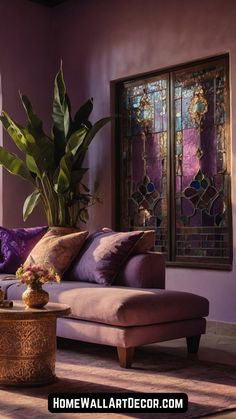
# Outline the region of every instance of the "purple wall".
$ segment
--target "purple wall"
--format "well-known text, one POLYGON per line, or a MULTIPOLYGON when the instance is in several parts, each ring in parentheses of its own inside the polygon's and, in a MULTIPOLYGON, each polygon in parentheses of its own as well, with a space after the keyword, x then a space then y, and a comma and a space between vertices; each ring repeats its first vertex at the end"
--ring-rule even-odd
MULTIPOLYGON (((121 0, 117 1, 103 0, 71 0, 51 10, 24 0, 1 0, 0 11, 2 18, 0 29, 0 69, 2 81, 3 101, 3 108, 20 121, 23 115, 17 93, 19 88, 29 96, 38 112, 49 123, 49 112, 53 79, 62 57, 65 77, 73 109, 90 96, 94 96, 94 120, 111 113, 111 102, 110 81, 136 74, 155 70, 227 52, 230 52, 230 72, 232 127, 232 165, 233 179, 232 186, 233 218, 236 218, 236 166, 234 162, 236 153, 236 119, 235 115, 236 107, 236 4, 235 0, 197 0, 176 0, 167 2, 160 0, 121 0)), ((236 248, 234 244, 234 264, 232 272, 228 272, 167 268, 167 288, 172 289, 180 289, 204 295, 210 300, 210 318, 216 320, 236 322, 236 307, 235 303, 236 287, 236 248)), ((115 206, 114 197, 114 144, 111 127, 107 126, 101 131, 92 144, 88 157, 89 177, 88 181, 92 189, 95 180, 99 183, 99 189, 103 199, 103 205, 97 205, 91 209, 89 227, 91 231, 101 226, 112 226, 115 206)), ((14 226, 22 225, 22 203, 27 193, 25 185, 19 180, 3 172, 3 225, 14 226)), ((39 224, 43 218, 39 212, 30 218, 29 225, 39 224)), ((236 227, 234 222, 234 243, 236 242, 236 227)), ((11 143, 4 136, 4 145, 11 143)))
MULTIPOLYGON (((2 225, 3 213, 3 187, 2 183, 3 177, 3 169, 1 165, 0 166, 0 225, 2 225)), ((1 76, 1 72, 0 74, 0 109, 2 109, 2 93, 1 76)), ((3 143, 3 133, 2 126, 0 126, 0 144, 2 147, 3 143)))
MULTIPOLYGON (((0 5, 1 24, 0 27, 0 68, 2 91, 2 108, 15 119, 23 124, 26 122, 26 117, 19 97, 18 90, 27 95, 33 103, 35 109, 44 121, 45 119, 49 125, 49 108, 52 96, 52 73, 51 28, 51 9, 27 1, 17 0, 1 0, 0 5)), ((32 191, 27 183, 23 181, 19 178, 11 175, 4 170, 2 174, 2 183, 1 181, 3 209, 2 212, 2 220, 1 224, 8 227, 23 226, 22 212, 22 208, 25 197, 32 191)), ((37 210, 24 225, 32 225, 46 223, 42 210, 37 210)), ((13 152, 17 152, 17 149, 12 141, 4 131, 3 136, 3 145, 13 152)))
MULTIPOLYGON (((236 103, 236 33, 236 4, 234 0, 207 0, 179 0, 171 1, 149 0, 145 3, 141 0, 121 0, 117 1, 103 0, 93 0, 85 1, 73 0, 55 9, 54 36, 57 51, 57 61, 63 59, 68 88, 74 105, 90 96, 94 97, 95 106, 94 119, 110 113, 110 81, 131 75, 155 70, 228 52, 230 53, 230 74, 232 113, 232 133, 233 179, 232 186, 233 216, 236 217, 236 166, 233 161, 236 154, 236 143, 234 139, 236 132, 235 119, 236 103)), ((210 299, 210 318, 223 321, 236 322, 236 307, 235 303, 236 289, 236 249, 234 246, 234 266, 232 272, 228 272, 167 268, 167 288, 172 289, 180 289, 204 295, 210 299)), ((92 187, 94 180, 99 180, 104 205, 96 205, 91 212, 89 227, 91 231, 100 226, 112 226, 114 209, 114 154, 110 128, 106 127, 94 141, 90 150, 88 165, 90 169, 90 183, 92 187)), ((236 227, 234 223, 234 243, 236 243, 236 227)))

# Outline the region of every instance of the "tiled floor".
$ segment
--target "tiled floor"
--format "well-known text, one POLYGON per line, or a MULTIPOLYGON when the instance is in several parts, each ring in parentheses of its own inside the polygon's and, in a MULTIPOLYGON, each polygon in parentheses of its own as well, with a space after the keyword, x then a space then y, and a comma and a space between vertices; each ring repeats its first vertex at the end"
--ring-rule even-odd
MULTIPOLYGON (((198 358, 202 360, 221 363, 225 364, 236 365, 236 337, 222 336, 217 335, 213 334, 207 334, 202 336, 201 340, 200 347, 198 354, 198 358)), ((185 339, 178 339, 178 340, 157 344, 162 346, 163 350, 169 353, 176 354, 176 350, 177 352, 182 355, 186 354, 186 346, 185 339)), ((219 418, 230 419, 236 419, 236 411, 230 411, 232 412, 223 413, 216 415, 212 415, 208 418, 214 418, 221 419, 219 418)))

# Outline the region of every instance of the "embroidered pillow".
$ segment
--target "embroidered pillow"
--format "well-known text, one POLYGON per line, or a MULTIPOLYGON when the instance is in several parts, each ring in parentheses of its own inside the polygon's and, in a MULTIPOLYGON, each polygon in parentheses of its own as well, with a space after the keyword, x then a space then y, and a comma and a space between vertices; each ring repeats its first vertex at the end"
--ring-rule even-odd
POLYGON ((50 229, 31 251, 26 261, 25 260, 25 265, 30 263, 39 264, 49 264, 54 266, 58 274, 61 275, 68 269, 71 263, 75 257, 79 252, 84 243, 86 238, 88 235, 88 231, 79 232, 75 229, 61 228, 50 228, 50 229))
POLYGON ((88 238, 81 254, 74 263, 70 273, 70 278, 81 281, 98 283, 100 284, 111 285, 130 254, 143 235, 143 232, 138 231, 126 232, 115 232, 109 229, 103 229, 94 233, 88 238))
POLYGON ((14 274, 20 265, 23 264, 30 252, 36 244, 43 236, 46 232, 48 228, 46 225, 42 227, 22 228, 8 229, 0 226, 0 244, 1 248, 0 253, 0 271, 9 274, 14 274))

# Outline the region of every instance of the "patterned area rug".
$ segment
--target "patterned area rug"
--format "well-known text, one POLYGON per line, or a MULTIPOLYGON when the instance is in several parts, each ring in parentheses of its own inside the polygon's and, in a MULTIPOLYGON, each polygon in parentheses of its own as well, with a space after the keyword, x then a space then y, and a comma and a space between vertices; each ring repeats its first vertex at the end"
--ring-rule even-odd
POLYGON ((187 413, 158 414, 161 419, 186 418, 197 418, 231 409, 236 409, 236 367, 200 361, 193 357, 184 358, 171 355, 162 352, 160 347, 154 345, 141 348, 136 350, 134 362, 132 368, 126 370, 120 368, 117 361, 116 350, 112 348, 78 342, 73 344, 63 343, 57 353, 57 363, 56 370, 59 380, 53 384, 41 387, 29 388, 0 388, 0 419, 9 418, 15 419, 22 418, 44 419, 57 417, 61 419, 74 417, 84 419, 125 418, 138 418, 143 419, 156 418, 157 414, 144 413, 140 414, 134 413, 124 414, 86 413, 50 414, 47 409, 47 397, 49 393, 60 392, 127 392, 183 392, 188 394, 189 402, 189 408, 187 413))

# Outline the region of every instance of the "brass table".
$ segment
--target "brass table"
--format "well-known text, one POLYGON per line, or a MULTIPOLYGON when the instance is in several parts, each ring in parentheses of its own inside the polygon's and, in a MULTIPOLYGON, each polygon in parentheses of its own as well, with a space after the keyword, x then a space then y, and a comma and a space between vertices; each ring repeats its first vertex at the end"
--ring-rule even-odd
POLYGON ((50 383, 56 380, 55 371, 56 347, 56 318, 70 313, 70 307, 63 304, 49 303, 42 309, 26 309, 24 305, 21 301, 13 301, 13 308, 0 308, 0 385, 25 386, 41 385, 50 383))

